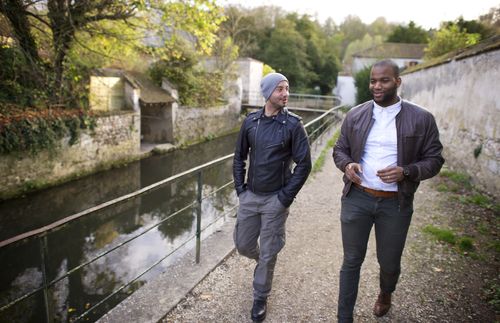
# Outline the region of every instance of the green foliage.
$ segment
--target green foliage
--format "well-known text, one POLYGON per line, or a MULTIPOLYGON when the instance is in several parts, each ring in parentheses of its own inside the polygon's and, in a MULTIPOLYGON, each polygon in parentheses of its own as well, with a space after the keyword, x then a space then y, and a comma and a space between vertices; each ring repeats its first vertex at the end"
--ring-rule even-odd
POLYGON ((500 34, 500 5, 491 8, 488 13, 487 13, 483 15, 479 16, 479 22, 485 26, 495 34, 497 35, 500 34))
POLYGON ((4 45, 0 44, 0 63, 2 67, 0 70, 0 102, 16 102, 17 104, 31 106, 36 105, 41 101, 45 101, 47 94, 42 90, 37 88, 36 81, 33 76, 29 64, 19 48, 5 44, 4 45))
POLYGON ((429 36, 428 32, 422 28, 418 26, 411 20, 408 27, 402 26, 401 25, 396 27, 387 39, 387 42, 402 43, 419 43, 423 44, 428 42, 429 36))
POLYGON ((481 39, 484 39, 494 35, 494 31, 492 27, 488 26, 487 24, 483 24, 481 21, 473 20, 464 20, 462 16, 453 22, 451 21, 443 23, 447 26, 457 25, 460 31, 471 34, 477 34, 481 35, 481 39))
POLYGON ((152 54, 160 60, 182 60, 186 45, 190 46, 193 51, 201 55, 210 54, 217 38, 216 32, 219 24, 224 19, 221 8, 217 6, 213 0, 146 1, 122 0, 71 1, 66 3, 60 0, 47 3, 35 1, 20 0, 10 2, 5 6, 0 6, 0 12, 4 14, 17 40, 14 45, 23 60, 20 64, 22 68, 11 63, 6 55, 0 55, 0 65, 13 67, 17 77, 2 78, 0 96, 0 100, 20 104, 41 105, 33 101, 39 96, 37 91, 44 93, 50 102, 69 107, 84 107, 89 103, 87 98, 89 73, 93 68, 114 67, 144 71, 151 57, 144 59, 146 54, 152 54), (144 45, 144 38, 159 40, 159 43, 144 45), (23 80, 27 75, 33 86, 27 86, 23 80), (18 19, 22 25, 16 25, 18 19), (44 53, 43 57, 37 53, 44 53))
POLYGON ((228 17, 226 21, 222 23, 221 32, 230 35, 240 48, 240 55, 252 57, 264 62, 275 70, 287 76, 294 92, 311 93, 330 95, 335 84, 340 64, 339 54, 342 40, 336 32, 331 20, 328 26, 323 26, 306 15, 300 15, 293 13, 282 15, 280 8, 272 7, 261 7, 254 9, 243 9, 238 7, 230 6, 225 11, 228 17))
POLYGON ((57 147, 62 139, 67 135, 69 138, 69 144, 72 145, 78 141, 79 135, 82 129, 94 129, 95 125, 95 118, 81 110, 71 110, 58 108, 50 109, 25 108, 9 105, 0 105, 0 154, 10 154, 8 153, 27 151, 33 153, 43 150, 51 150, 57 147))
POLYGON ((262 77, 263 76, 264 76, 270 73, 272 73, 276 71, 270 66, 266 64, 264 64, 263 69, 262 77))
POLYGON ((152 79, 159 84, 160 84, 163 77, 167 78, 170 82, 174 83, 177 87, 180 103, 185 106, 196 107, 209 107, 221 104, 220 99, 223 95, 223 87, 224 75, 220 72, 214 72, 210 73, 199 67, 195 67, 192 62, 177 62, 159 61, 151 66, 149 72, 152 79))
POLYGON ((392 24, 388 23, 386 19, 384 17, 380 17, 376 19, 369 25, 368 33, 372 36, 380 36, 383 38, 387 38, 387 35, 390 35, 396 27, 392 24))
POLYGON ((225 20, 222 8, 216 5, 215 1, 211 0, 201 0, 163 1, 157 0, 153 2, 152 9, 144 13, 144 17, 147 22, 146 27, 155 32, 155 36, 162 42, 161 46, 150 47, 149 50, 154 56, 163 61, 167 61, 178 60, 182 61, 186 59, 186 54, 191 57, 194 52, 198 56, 211 54, 213 47, 217 40, 217 31, 221 22, 225 20))
POLYGON ((475 44, 479 42, 481 38, 481 35, 476 33, 474 34, 470 34, 464 31, 461 31, 459 26, 455 24, 447 25, 438 30, 429 41, 428 46, 425 50, 425 55, 427 59, 441 56, 452 51, 464 48, 475 44))
POLYGON ((286 19, 279 21, 277 26, 271 33, 268 46, 264 49, 262 60, 275 68, 277 72, 284 73, 290 82, 291 87, 298 89, 302 89, 307 88, 312 76, 310 72, 311 64, 306 53, 307 43, 303 36, 296 30, 296 25, 294 21, 286 19), (286 54, 284 53, 294 53, 292 54, 286 54))
POLYGON ((356 73, 354 77, 356 89, 357 90, 356 95, 356 104, 359 104, 372 99, 372 96, 369 90, 370 74, 371 70, 371 66, 367 66, 361 70, 357 73, 356 73))
POLYGON ((215 59, 215 68, 220 71, 228 74, 237 73, 233 65, 234 61, 238 58, 238 47, 234 43, 231 37, 228 36, 223 38, 219 38, 215 44, 214 52, 213 52, 215 59))

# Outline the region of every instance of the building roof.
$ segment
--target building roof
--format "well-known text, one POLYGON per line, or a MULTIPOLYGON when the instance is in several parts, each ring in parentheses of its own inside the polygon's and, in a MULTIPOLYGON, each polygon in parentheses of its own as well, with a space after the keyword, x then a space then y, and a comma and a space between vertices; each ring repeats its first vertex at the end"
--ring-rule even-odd
POLYGON ((418 59, 422 59, 424 55, 424 48, 428 45, 424 44, 396 43, 383 43, 364 50, 358 52, 353 54, 352 57, 367 58, 390 58, 397 59, 395 58, 418 59))
POLYGON ((168 103, 176 101, 168 92, 156 84, 152 81, 144 74, 139 72, 132 71, 128 71, 124 73, 126 78, 133 81, 140 89, 140 99, 147 103, 168 103))

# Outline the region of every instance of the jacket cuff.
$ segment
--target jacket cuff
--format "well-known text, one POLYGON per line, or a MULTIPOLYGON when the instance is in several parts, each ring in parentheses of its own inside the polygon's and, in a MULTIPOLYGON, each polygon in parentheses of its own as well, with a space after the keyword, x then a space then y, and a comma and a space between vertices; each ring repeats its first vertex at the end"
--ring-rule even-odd
POLYGON ((247 190, 247 185, 245 184, 243 185, 242 185, 238 187, 236 187, 236 191, 237 195, 238 196, 246 190, 247 190))
POLYGON ((288 208, 293 202, 293 198, 289 199, 291 198, 286 197, 282 190, 278 194, 278 198, 279 200, 283 205, 284 206, 288 208))
POLYGON ((410 174, 409 179, 414 181, 418 181, 419 177, 420 177, 419 172, 418 166, 414 165, 408 165, 408 167, 410 174))

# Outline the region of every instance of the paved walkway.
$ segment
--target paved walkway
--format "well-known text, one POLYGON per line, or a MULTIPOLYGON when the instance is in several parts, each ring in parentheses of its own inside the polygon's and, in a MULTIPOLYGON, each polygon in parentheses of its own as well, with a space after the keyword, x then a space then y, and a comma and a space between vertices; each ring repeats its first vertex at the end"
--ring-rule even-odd
MULTIPOLYGON (((422 233, 421 228, 436 216, 451 216, 441 209, 441 203, 446 197, 437 192, 428 181, 423 183, 416 195, 416 208, 403 260, 403 272, 394 298, 392 310, 383 318, 376 319, 371 312, 373 304, 378 292, 378 265, 376 261, 373 231, 368 252, 362 270, 357 306, 355 312, 355 322, 495 322, 495 312, 481 297, 481 285, 483 277, 499 275, 480 266, 474 267, 464 263, 464 257, 450 250, 448 246, 435 243, 422 233)), ((339 216, 340 209, 341 173, 334 167, 332 159, 328 153, 323 169, 308 180, 291 209, 291 213, 287 223, 287 244, 278 257, 272 294, 269 299, 267 322, 336 322, 336 310, 338 287, 338 274, 342 260, 342 252, 339 216)), ((252 277, 254 262, 234 253, 209 275, 172 311, 164 318, 163 322, 250 322, 249 316, 252 303, 252 277)))
MULTIPOLYGON (((372 306, 378 292, 378 265, 376 261, 373 231, 362 271, 357 305, 355 311, 355 322, 493 322, 498 320, 492 307, 484 298, 485 282, 498 280, 498 259, 488 262, 475 261, 458 253, 448 245, 437 243, 421 232, 422 228, 429 223, 451 228, 459 222, 463 226, 471 217, 470 210, 462 210, 458 207, 450 207, 449 196, 436 190, 434 179, 422 183, 416 194, 414 214, 402 262, 403 270, 393 301, 393 307, 385 317, 377 319, 372 314, 372 306)), ((336 322, 336 314, 339 273, 342 260, 342 251, 339 216, 340 210, 340 196, 342 188, 341 173, 334 167, 330 150, 327 154, 322 170, 310 177, 292 206, 287 225, 287 244, 278 257, 272 293, 269 299, 267 322, 336 322)), ((132 295, 99 321, 105 322, 217 322, 250 322, 250 311, 252 304, 252 277, 255 263, 233 252, 231 234, 235 219, 229 219, 223 228, 202 243, 202 264, 194 265, 194 255, 189 254, 152 283, 148 284, 132 295)), ((316 157, 321 149, 321 143, 314 152, 316 157)))

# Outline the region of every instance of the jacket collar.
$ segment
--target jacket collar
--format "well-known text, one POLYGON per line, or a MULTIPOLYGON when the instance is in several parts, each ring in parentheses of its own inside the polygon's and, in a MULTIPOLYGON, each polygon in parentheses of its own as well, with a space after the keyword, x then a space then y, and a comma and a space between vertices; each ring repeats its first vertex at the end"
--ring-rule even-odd
MULTIPOLYGON (((283 107, 277 115, 276 114, 275 120, 281 123, 287 119, 288 110, 285 106, 284 109, 283 107)), ((255 120, 259 119, 264 117, 264 107, 257 111, 255 116, 254 119, 255 120)))

